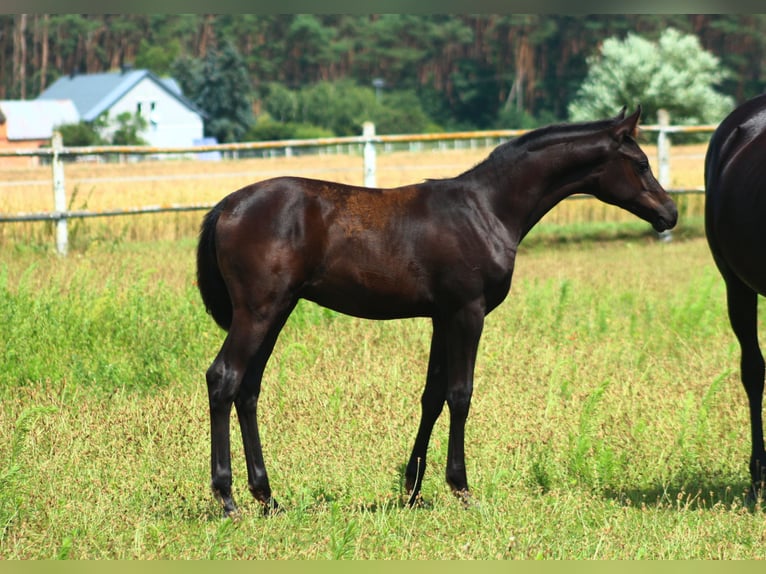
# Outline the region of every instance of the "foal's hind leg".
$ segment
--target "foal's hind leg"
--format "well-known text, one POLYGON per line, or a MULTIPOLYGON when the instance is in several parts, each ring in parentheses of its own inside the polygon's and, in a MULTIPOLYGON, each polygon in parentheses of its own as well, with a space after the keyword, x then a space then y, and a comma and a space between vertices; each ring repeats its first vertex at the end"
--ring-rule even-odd
POLYGON ((236 349, 242 345, 236 326, 232 327, 218 355, 207 371, 206 376, 209 402, 211 433, 211 488, 215 497, 223 504, 224 512, 228 517, 239 513, 231 492, 232 480, 230 443, 230 415, 233 402, 238 392, 245 369, 247 359, 241 357, 244 353, 236 349))
MULTIPOLYGON (((260 388, 260 374, 257 378, 257 385, 253 376, 247 377, 245 394, 240 398, 242 383, 269 332, 268 325, 253 321, 247 313, 235 313, 230 330, 218 355, 206 373, 211 421, 211 487, 215 496, 223 503, 225 515, 236 515, 238 511, 232 495, 232 481, 230 439, 230 417, 232 405, 236 401, 240 404, 245 403, 255 405, 258 393, 253 391, 260 388)), ((260 453, 260 443, 256 440, 257 447, 251 449, 255 454, 260 453)), ((252 468, 262 468, 262 464, 253 463, 252 468)), ((252 372, 262 373, 262 369, 252 372)), ((248 462, 248 471, 252 467, 248 462)))
POLYGON ((741 348, 741 379, 748 398, 751 424, 751 448, 750 471, 754 494, 763 489, 766 472, 766 453, 764 447, 762 420, 762 399, 764 388, 764 360, 759 346, 757 330, 757 294, 738 279, 726 277, 728 310, 730 322, 741 348))
POLYGON ((248 367, 239 393, 235 402, 246 458, 249 489, 254 498, 264 506, 264 515, 278 508, 277 502, 273 499, 264 461, 257 420, 257 405, 261 387, 261 381, 268 360, 272 352, 279 333, 292 308, 292 305, 271 327, 248 367))

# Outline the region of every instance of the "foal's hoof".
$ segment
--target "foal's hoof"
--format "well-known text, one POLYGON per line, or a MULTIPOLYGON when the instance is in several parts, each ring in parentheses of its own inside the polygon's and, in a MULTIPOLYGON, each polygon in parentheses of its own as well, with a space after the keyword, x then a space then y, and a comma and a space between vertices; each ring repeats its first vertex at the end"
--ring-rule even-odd
POLYGON ((260 500, 259 501, 262 507, 263 516, 267 516, 266 517, 281 513, 282 509, 277 502, 273 497, 269 497, 266 501, 260 500))
POLYGON ((420 508, 426 505, 422 496, 420 492, 416 493, 408 492, 405 496, 404 505, 409 508, 420 508))
POLYGON ((752 485, 747 491, 744 502, 745 507, 749 508, 750 510, 754 510, 758 507, 763 506, 764 496, 766 494, 762 485, 756 486, 757 485, 752 485))
POLYGON ((214 497, 223 507, 223 518, 230 518, 236 521, 241 517, 241 513, 234 500, 230 495, 226 496, 216 489, 214 487, 213 492, 214 497))
POLYGON ((466 490, 460 490, 458 491, 454 491, 455 495, 462 504, 463 508, 468 509, 478 508, 479 504, 474 498, 470 491, 466 490))

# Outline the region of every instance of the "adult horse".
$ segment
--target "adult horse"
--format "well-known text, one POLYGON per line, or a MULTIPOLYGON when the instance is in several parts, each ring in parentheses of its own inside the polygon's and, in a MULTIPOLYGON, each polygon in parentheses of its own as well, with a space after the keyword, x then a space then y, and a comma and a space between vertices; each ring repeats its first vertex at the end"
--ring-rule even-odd
POLYGON ((300 297, 343 313, 368 319, 431 317, 433 330, 420 424, 405 474, 410 505, 419 496, 431 431, 446 401, 450 415, 446 479, 455 494, 466 499, 469 491, 464 458, 464 428, 471 400, 474 366, 485 316, 503 301, 509 291, 518 245, 537 221, 562 199, 576 193, 589 193, 608 203, 618 205, 651 223, 658 232, 675 226, 677 208, 652 174, 645 154, 634 139, 641 108, 627 118, 623 109, 617 117, 607 120, 542 128, 497 147, 486 160, 453 179, 431 180, 394 189, 373 189, 293 177, 270 179, 243 188, 222 199, 204 218, 198 249, 198 286, 207 309, 228 335, 206 375, 211 419, 211 487, 228 515, 237 511, 232 492, 229 425, 232 404, 236 407, 244 443, 250 492, 268 511, 276 506, 265 469, 256 416, 262 374, 280 331, 300 297))
POLYGON ((766 461, 762 423, 762 398, 764 387, 764 360, 758 343, 757 315, 758 295, 766 295, 766 161, 766 93, 742 104, 721 122, 710 140, 705 162, 706 207, 705 218, 707 240, 716 264, 726 284, 728 312, 730 323, 741 349, 741 379, 748 398, 751 424, 751 454, 749 468, 752 481, 751 494, 756 494, 766 478, 766 461))

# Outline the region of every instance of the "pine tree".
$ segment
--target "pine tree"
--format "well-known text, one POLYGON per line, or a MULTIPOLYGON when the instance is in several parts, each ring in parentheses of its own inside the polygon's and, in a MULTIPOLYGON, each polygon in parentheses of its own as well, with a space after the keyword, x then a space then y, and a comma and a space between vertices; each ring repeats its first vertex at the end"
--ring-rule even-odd
POLYGON ((205 112, 207 117, 205 123, 205 135, 215 137, 219 143, 240 141, 254 122, 252 107, 252 89, 248 71, 241 56, 231 43, 226 42, 221 49, 209 48, 203 61, 187 58, 178 60, 173 67, 174 76, 181 86, 184 94, 205 112))

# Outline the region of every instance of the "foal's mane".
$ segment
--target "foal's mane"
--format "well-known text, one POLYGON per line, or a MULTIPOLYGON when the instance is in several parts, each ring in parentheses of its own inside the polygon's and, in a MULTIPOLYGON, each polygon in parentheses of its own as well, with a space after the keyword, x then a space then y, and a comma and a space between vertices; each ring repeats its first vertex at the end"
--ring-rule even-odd
POLYGON ((474 173, 480 168, 509 162, 526 151, 533 151, 565 141, 571 141, 579 136, 586 136, 606 129, 613 126, 617 120, 613 119, 602 120, 587 122, 554 124, 533 130, 499 145, 491 152, 487 158, 465 172, 459 177, 474 173))
POLYGON ((497 153, 504 153, 511 148, 536 149, 559 143, 563 140, 570 140, 579 136, 583 136, 604 130, 614 125, 615 120, 608 119, 589 122, 554 124, 530 131, 497 147, 490 155, 497 153))

